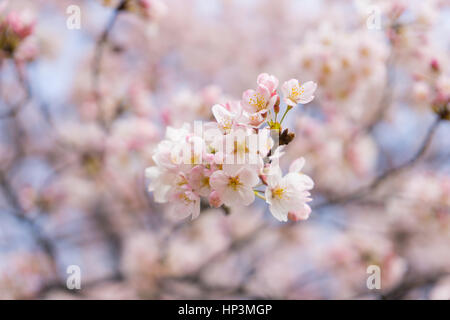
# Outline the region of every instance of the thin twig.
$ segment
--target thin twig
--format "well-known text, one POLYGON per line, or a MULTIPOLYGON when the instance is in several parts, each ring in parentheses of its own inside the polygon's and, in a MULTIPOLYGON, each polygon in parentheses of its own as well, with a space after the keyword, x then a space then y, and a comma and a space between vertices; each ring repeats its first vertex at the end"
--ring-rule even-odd
POLYGON ((92 75, 92 81, 95 98, 98 106, 99 118, 100 123, 105 127, 105 121, 104 112, 101 99, 100 86, 100 74, 101 64, 103 56, 105 46, 109 39, 110 34, 114 26, 121 11, 125 10, 127 0, 121 0, 120 2, 114 10, 112 15, 109 20, 104 30, 97 41, 96 44, 95 54, 93 62, 92 75))
POLYGON ((23 74, 21 71, 17 61, 14 60, 14 65, 16 72, 18 80, 20 84, 25 92, 25 97, 13 105, 9 110, 2 114, 0 114, 0 120, 5 119, 12 118, 18 115, 25 105, 29 104, 28 103, 31 99, 32 95, 32 91, 31 86, 28 80, 23 74))
POLYGON ((381 99, 375 114, 369 122, 364 128, 361 132, 369 133, 373 131, 375 127, 385 115, 392 103, 392 98, 394 94, 393 89, 393 85, 395 82, 395 72, 394 65, 395 57, 391 47, 391 52, 386 62, 386 69, 387 75, 385 85, 381 99))
POLYGON ((441 121, 441 118, 437 117, 429 128, 418 150, 409 160, 398 166, 393 168, 389 169, 372 181, 369 185, 358 190, 350 194, 339 197, 334 198, 314 206, 313 205, 313 209, 319 209, 330 206, 339 204, 343 204, 351 202, 356 200, 364 196, 370 192, 374 191, 385 182, 392 177, 395 176, 404 170, 414 165, 426 152, 430 146, 435 133, 441 121))
POLYGON ((410 274, 402 281, 398 285, 386 292, 381 294, 378 299, 387 300, 397 300, 404 299, 412 290, 437 283, 440 279, 444 277, 449 275, 449 273, 444 271, 433 272, 435 273, 423 274, 410 274))
POLYGON ((27 225, 28 225, 31 234, 36 241, 40 248, 48 255, 52 262, 55 270, 57 273, 57 268, 56 264, 57 260, 57 254, 56 249, 51 239, 47 237, 39 225, 35 223, 35 221, 29 217, 28 217, 17 196, 16 193, 4 173, 0 171, 0 187, 6 199, 12 208, 13 215, 19 220, 27 225))

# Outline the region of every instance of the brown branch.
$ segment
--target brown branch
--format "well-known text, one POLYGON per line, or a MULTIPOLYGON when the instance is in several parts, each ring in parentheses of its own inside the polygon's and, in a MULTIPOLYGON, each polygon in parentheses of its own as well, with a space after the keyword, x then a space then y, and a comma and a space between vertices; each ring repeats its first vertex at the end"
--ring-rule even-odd
POLYGON ((371 192, 375 191, 377 189, 389 179, 397 175, 406 169, 412 166, 419 160, 420 160, 429 148, 435 133, 442 119, 439 117, 437 117, 429 128, 418 150, 409 160, 398 166, 393 168, 389 169, 379 176, 368 185, 350 194, 335 198, 311 207, 314 209, 320 209, 326 207, 340 204, 344 204, 355 201, 371 192))
POLYGON ((391 47, 391 52, 386 62, 387 77, 382 97, 378 106, 377 110, 375 114, 369 122, 363 129, 360 133, 369 133, 373 131, 377 123, 382 120, 391 105, 392 101, 393 94, 393 90, 392 86, 395 81, 395 77, 394 62, 395 58, 391 47))
POLYGON ((417 274, 415 275, 411 274, 404 279, 403 281, 393 288, 388 291, 384 293, 380 294, 379 299, 386 300, 398 300, 406 298, 409 293, 413 290, 422 287, 435 284, 443 277, 448 276, 449 272, 435 272, 428 274, 417 274))
POLYGON ((47 294, 54 290, 60 290, 65 291, 72 294, 83 297, 86 290, 102 284, 108 282, 119 281, 123 281, 123 275, 120 273, 113 273, 113 274, 103 277, 84 282, 81 282, 81 289, 77 290, 69 290, 64 282, 50 282, 45 285, 41 288, 36 296, 37 298, 43 297, 47 294))
POLYGON ((0 188, 2 191, 6 200, 12 208, 12 212, 15 218, 27 225, 30 232, 36 243, 47 256, 49 257, 54 274, 55 278, 55 282, 60 283, 61 281, 58 274, 57 256, 57 252, 56 247, 52 241, 45 233, 42 229, 34 220, 27 216, 25 211, 20 202, 13 188, 4 173, 0 171, 0 188))
POLYGON ((32 97, 32 91, 31 86, 28 80, 23 74, 21 71, 17 61, 14 60, 14 65, 16 72, 18 80, 20 84, 25 92, 25 97, 18 102, 14 104, 13 105, 9 110, 2 114, 0 114, 0 120, 3 119, 7 119, 16 117, 24 107, 24 106, 28 104, 32 97))
POLYGON ((99 205, 96 209, 93 215, 94 220, 98 230, 104 235, 108 245, 111 258, 113 273, 120 274, 120 261, 122 253, 123 245, 123 241, 120 233, 115 228, 108 214, 105 210, 102 203, 99 203, 99 205))
POLYGON ((100 86, 100 74, 101 64, 103 56, 105 46, 109 39, 110 34, 114 26, 121 11, 123 11, 126 7, 127 0, 121 0, 120 2, 114 10, 112 15, 109 20, 104 30, 100 36, 96 43, 95 54, 93 62, 92 81, 95 98, 96 102, 98 106, 99 118, 100 123, 106 128, 105 117, 101 99, 100 86))

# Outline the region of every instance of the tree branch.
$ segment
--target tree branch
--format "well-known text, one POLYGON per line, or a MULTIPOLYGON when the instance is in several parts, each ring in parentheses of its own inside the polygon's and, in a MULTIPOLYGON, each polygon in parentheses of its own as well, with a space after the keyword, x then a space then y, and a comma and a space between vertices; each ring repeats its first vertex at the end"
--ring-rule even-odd
POLYGON ((429 128, 418 150, 409 160, 402 164, 396 167, 389 169, 379 176, 368 185, 350 194, 339 197, 334 198, 317 205, 311 207, 314 209, 318 209, 339 204, 345 204, 356 200, 362 197, 375 190, 389 179, 394 176, 395 176, 404 170, 414 165, 417 161, 421 159, 426 152, 430 146, 435 133, 442 119, 439 117, 437 117, 429 128))
POLYGON ((109 39, 110 34, 116 22, 120 12, 124 10, 126 6, 127 0, 121 0, 120 2, 114 10, 112 15, 109 20, 104 30, 97 41, 96 44, 95 54, 93 62, 92 83, 96 102, 98 106, 99 118, 100 123, 106 128, 105 121, 104 112, 101 99, 100 86, 100 74, 101 64, 103 56, 105 46, 109 39))

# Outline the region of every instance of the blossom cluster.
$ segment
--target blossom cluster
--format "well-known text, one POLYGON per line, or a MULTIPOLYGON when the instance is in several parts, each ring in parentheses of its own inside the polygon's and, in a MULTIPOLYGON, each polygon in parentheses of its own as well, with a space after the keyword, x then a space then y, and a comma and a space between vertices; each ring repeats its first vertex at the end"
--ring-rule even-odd
POLYGON ((149 191, 153 191, 156 202, 163 203, 169 202, 171 206, 170 212, 183 218, 190 216, 195 219, 200 213, 202 198, 207 199, 211 207, 233 207, 240 204, 249 205, 255 201, 255 197, 259 197, 268 203, 273 216, 280 221, 307 219, 311 211, 307 203, 311 200, 309 191, 314 184, 311 178, 301 172, 305 161, 301 157, 292 163, 287 174, 283 175, 278 163, 279 158, 283 155, 285 146, 289 141, 280 141, 283 120, 288 112, 299 103, 304 104, 313 100, 316 84, 311 81, 301 84, 295 78, 283 83, 282 90, 286 109, 280 121, 278 119, 281 102, 277 89, 279 82, 275 76, 264 73, 258 76, 256 90, 250 89, 244 92, 240 101, 232 101, 212 106, 211 110, 216 121, 207 123, 199 131, 196 123, 193 128, 188 122, 178 129, 168 127, 165 139, 157 147, 153 157, 155 165, 146 169, 146 175, 150 180, 149 191))
MULTIPOLYGON (((448 162, 450 118, 450 68, 447 3, 443 0, 377 0, 378 12, 369 13, 367 2, 343 0, 321 1, 308 6, 297 0, 271 1, 100 0, 75 2, 81 8, 81 30, 66 29, 70 0, 0 0, 0 208, 0 298, 5 299, 282 299, 450 299, 450 254, 450 176, 448 162), (285 179, 296 183, 296 174, 283 175, 276 164, 296 173, 303 163, 299 156, 306 160, 301 172, 314 178, 314 223, 268 224, 264 215, 266 207, 279 205, 277 189, 267 187, 285 179), (210 179, 216 172, 220 183, 228 168, 247 168, 257 175, 253 205, 245 207, 241 197, 227 199, 227 189, 210 179), (281 79, 296 78, 302 82, 312 79, 319 85, 313 103, 300 108, 295 105, 313 98, 304 92, 316 88, 311 82, 301 90, 294 80, 284 86, 265 74, 241 99, 242 89, 251 87, 260 69, 269 71, 281 79), (188 224, 168 219, 168 211, 187 216, 187 205, 175 196, 184 194, 200 201, 201 215, 188 224), (66 265, 77 264, 82 270, 82 292, 65 290, 66 265), (370 291, 366 286, 368 265, 380 266, 382 289, 370 291), (152 165, 150 183, 165 204, 157 205, 146 191, 143 171, 152 165), (371 14, 380 14, 380 28, 366 25, 371 14), (284 108, 301 109, 282 120, 284 108), (204 152, 188 155, 199 146, 204 152), (198 126, 197 120, 214 122, 198 126)), ((288 219, 300 219, 302 215, 288 214, 288 219)))
POLYGON ((428 109, 430 105, 433 111, 443 119, 450 120, 450 76, 437 59, 431 59, 428 71, 414 75, 413 93, 413 102, 422 109, 428 109))
POLYGON ((0 4, 0 59, 2 56, 9 57, 13 56, 25 39, 31 35, 34 31, 35 23, 35 19, 29 11, 25 11, 17 12, 13 10, 9 11, 8 9, 9 1, 5 1, 0 4))
POLYGON ((24 251, 18 251, 20 252, 11 253, 7 256, 6 263, 0 267, 0 282, 2 285, 2 289, 0 292, 0 299, 4 300, 17 299, 28 299, 36 294, 44 283, 50 280, 52 280, 54 271, 51 266, 48 259, 43 255, 39 253, 32 253, 24 251))
POLYGON ((380 100, 383 86, 386 86, 386 71, 385 67, 389 52, 386 43, 377 35, 369 34, 370 30, 363 29, 351 32, 337 28, 329 24, 329 19, 327 23, 321 23, 317 30, 308 31, 303 42, 291 52, 292 67, 302 69, 304 77, 317 79, 321 89, 318 98, 327 113, 345 112, 351 118, 358 121, 367 121, 376 111, 376 102, 380 100), (364 108, 360 106, 371 106, 364 108))

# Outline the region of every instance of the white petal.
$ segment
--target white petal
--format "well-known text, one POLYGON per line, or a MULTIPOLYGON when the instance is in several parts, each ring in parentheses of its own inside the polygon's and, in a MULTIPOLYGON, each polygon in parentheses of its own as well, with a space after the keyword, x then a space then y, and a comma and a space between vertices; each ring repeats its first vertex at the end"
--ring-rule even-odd
POLYGON ((311 102, 314 98, 314 95, 313 95, 317 87, 317 85, 315 82, 309 81, 302 85, 301 89, 304 90, 300 98, 299 99, 299 103, 304 104, 311 102))
POLYGON ((296 192, 301 192, 312 189, 314 187, 314 183, 313 181, 308 175, 304 174, 300 174, 296 172, 289 172, 283 179, 284 183, 288 186, 289 186, 294 190, 296 190, 296 192))
POLYGON ((212 188, 221 194, 226 188, 228 184, 228 181, 229 177, 222 171, 220 170, 213 173, 210 178, 210 184, 212 188))
POLYGON ((306 104, 310 102, 314 99, 314 95, 309 95, 311 96, 303 96, 299 99, 298 103, 302 104, 306 104))
POLYGON ((307 95, 312 95, 315 91, 317 89, 317 85, 316 83, 312 81, 309 81, 305 83, 300 87, 304 90, 304 94, 307 95))
POLYGON ((149 167, 145 169, 145 177, 150 179, 154 179, 158 177, 160 172, 161 171, 157 168, 159 167, 152 166, 154 167, 149 167))
POLYGON ((192 214, 192 212, 189 208, 188 206, 184 205, 184 203, 178 201, 173 203, 172 204, 169 208, 168 211, 169 216, 178 220, 184 219, 192 214))
POLYGON ((233 117, 233 114, 226 109, 226 108, 219 104, 217 104, 212 107, 212 112, 217 122, 222 124, 223 123, 226 121, 230 121, 233 117))
POLYGON ((267 182, 269 187, 274 187, 280 185, 282 181, 281 173, 281 169, 278 167, 276 167, 272 168, 271 166, 270 172, 271 173, 267 174, 266 179, 267 182))
POLYGON ((295 172, 291 172, 289 173, 283 177, 283 182, 286 187, 292 187, 292 189, 297 190, 299 186, 303 187, 303 182, 304 180, 300 177, 303 176, 295 172))
POLYGON ((242 166, 234 164, 224 164, 223 166, 223 170, 229 177, 233 177, 237 176, 239 171, 242 167, 242 166))
POLYGON ((253 190, 249 188, 240 188, 239 190, 239 194, 242 201, 242 204, 246 206, 249 205, 254 202, 255 198, 255 196, 253 190))
POLYGON ((200 213, 200 199, 197 199, 192 205, 192 220, 198 217, 200 213))
POLYGON ((168 196, 169 192, 171 189, 171 187, 166 185, 159 185, 158 187, 153 190, 153 194, 155 202, 158 203, 164 203, 168 202, 168 196))
POLYGON ((265 191, 265 195, 266 201, 268 204, 272 204, 272 195, 271 188, 267 187, 265 191))
POLYGON ((289 212, 289 218, 292 220, 296 221, 300 220, 304 220, 308 219, 311 212, 311 208, 306 204, 305 203, 301 209, 294 212, 289 212))
POLYGON ((314 188, 314 182, 308 175, 304 174, 300 174, 301 180, 302 178, 302 183, 303 183, 306 189, 306 190, 310 190, 314 188))
POLYGON ((293 162, 292 163, 289 168, 289 172, 301 172, 304 166, 306 161, 305 160, 303 157, 297 159, 293 162))
POLYGON ((278 220, 282 222, 286 222, 288 217, 288 212, 280 205, 279 201, 276 201, 271 204, 269 208, 273 216, 278 220))
POLYGON ((221 195, 222 200, 225 205, 230 206, 235 206, 241 204, 242 202, 241 198, 238 192, 232 189, 227 187, 228 188, 225 188, 221 195))
POLYGON ((246 186, 252 187, 259 183, 259 179, 257 173, 253 170, 247 167, 240 169, 239 173, 239 178, 240 182, 246 186))

